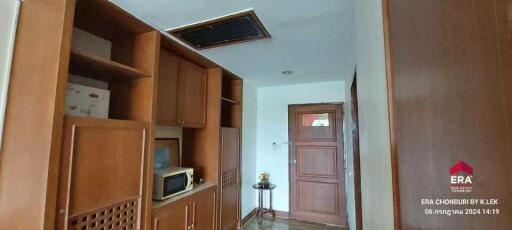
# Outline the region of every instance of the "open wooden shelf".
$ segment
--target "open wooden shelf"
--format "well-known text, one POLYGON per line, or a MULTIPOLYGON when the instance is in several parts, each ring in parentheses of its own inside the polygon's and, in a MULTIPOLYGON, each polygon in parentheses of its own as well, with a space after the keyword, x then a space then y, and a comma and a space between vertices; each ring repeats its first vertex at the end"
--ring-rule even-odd
POLYGON ((91 78, 108 81, 114 78, 127 79, 149 78, 151 74, 129 66, 101 57, 91 54, 76 50, 71 51, 70 71, 71 73, 91 78))
POLYGON ((224 97, 222 97, 222 101, 223 101, 234 104, 239 104, 240 102, 235 100, 224 97))
POLYGON ((222 99, 221 108, 221 127, 241 128, 242 113, 243 93, 242 94, 243 87, 243 83, 241 79, 235 75, 226 71, 222 71, 222 84, 221 101, 222 99))
POLYGON ((135 35, 136 35, 145 33, 156 30, 110 1, 102 0, 78 0, 76 2, 74 20, 74 25, 79 28, 108 40, 119 39, 125 39, 135 35))

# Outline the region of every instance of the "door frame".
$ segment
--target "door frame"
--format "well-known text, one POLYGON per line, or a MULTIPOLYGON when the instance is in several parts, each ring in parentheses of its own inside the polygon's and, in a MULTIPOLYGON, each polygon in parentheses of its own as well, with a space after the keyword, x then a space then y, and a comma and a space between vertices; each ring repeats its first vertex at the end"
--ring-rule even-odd
POLYGON ((359 117, 358 108, 357 85, 357 73, 354 73, 354 78, 351 85, 351 109, 352 121, 351 123, 352 141, 353 166, 354 184, 355 214, 356 222, 356 230, 363 230, 362 211, 362 205, 361 182, 360 155, 359 134, 359 117))
MULTIPOLYGON (((289 147, 293 144, 291 138, 294 134, 293 135, 290 126, 290 119, 292 111, 292 107, 299 106, 307 106, 330 105, 335 105, 341 107, 341 126, 342 124, 341 131, 341 149, 343 150, 343 154, 342 154, 344 162, 343 167, 344 176, 343 181, 343 191, 345 194, 345 210, 347 202, 346 183, 346 164, 345 159, 347 154, 344 148, 345 147, 344 138, 344 121, 345 123, 344 116, 344 102, 327 102, 323 103, 314 103, 292 104, 288 104, 288 146, 289 144, 288 153, 288 176, 289 188, 288 186, 289 191, 288 196, 289 194, 289 206, 288 219, 295 219, 294 215, 292 208, 292 198, 291 167, 291 163, 290 158, 291 160, 292 152, 293 148, 289 147)), ((348 228, 349 226, 348 217, 348 213, 346 209, 344 217, 348 228)))
POLYGON ((382 0, 382 16, 383 26, 384 44, 385 54, 386 76, 386 85, 387 93, 389 134, 390 149, 391 157, 390 155, 392 179, 392 190, 394 225, 394 230, 402 230, 401 217, 400 194, 399 183, 398 160, 398 155, 395 126, 396 122, 395 109, 395 99, 393 86, 394 84, 392 64, 392 60, 390 31, 390 0, 382 0))

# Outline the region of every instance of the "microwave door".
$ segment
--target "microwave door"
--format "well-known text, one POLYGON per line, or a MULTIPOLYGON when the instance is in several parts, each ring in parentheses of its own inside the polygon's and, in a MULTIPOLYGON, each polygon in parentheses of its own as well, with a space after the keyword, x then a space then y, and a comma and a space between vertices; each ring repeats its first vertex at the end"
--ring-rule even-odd
POLYGON ((166 197, 180 192, 185 190, 187 186, 188 182, 188 178, 187 178, 186 174, 178 174, 176 175, 175 175, 164 178, 164 192, 163 196, 166 197))

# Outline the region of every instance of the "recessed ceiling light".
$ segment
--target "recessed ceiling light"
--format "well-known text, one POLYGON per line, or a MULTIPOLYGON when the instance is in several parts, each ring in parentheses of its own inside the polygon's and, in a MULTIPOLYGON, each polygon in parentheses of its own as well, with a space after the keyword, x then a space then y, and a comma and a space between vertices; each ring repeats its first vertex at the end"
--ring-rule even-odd
POLYGON ((282 71, 282 74, 285 75, 289 75, 293 74, 293 71, 289 70, 285 70, 287 71, 282 71))

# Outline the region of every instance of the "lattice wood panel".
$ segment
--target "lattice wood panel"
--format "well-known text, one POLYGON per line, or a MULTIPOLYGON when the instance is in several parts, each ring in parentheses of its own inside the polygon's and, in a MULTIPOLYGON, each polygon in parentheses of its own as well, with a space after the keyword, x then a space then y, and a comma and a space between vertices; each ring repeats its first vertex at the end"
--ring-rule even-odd
POLYGON ((231 169, 226 169, 226 170, 222 172, 222 187, 223 189, 226 188, 233 186, 237 184, 237 168, 229 168, 231 169))
POLYGON ((68 219, 68 229, 73 230, 101 230, 120 229, 125 230, 138 229, 138 222, 139 216, 138 212, 139 208, 139 203, 138 198, 136 198, 105 207, 89 212, 73 216, 68 219))

